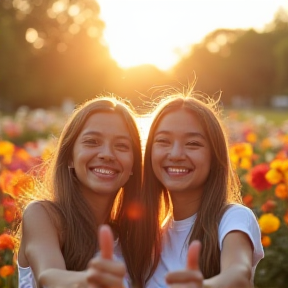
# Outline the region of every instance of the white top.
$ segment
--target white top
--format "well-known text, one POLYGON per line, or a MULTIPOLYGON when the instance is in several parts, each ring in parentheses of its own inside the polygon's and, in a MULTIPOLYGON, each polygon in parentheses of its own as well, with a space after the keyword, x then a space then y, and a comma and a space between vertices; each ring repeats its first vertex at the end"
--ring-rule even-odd
MULTIPOLYGON (((171 220, 164 227, 162 242, 162 251, 160 257, 159 263, 153 275, 149 280, 145 288, 166 288, 165 277, 168 272, 172 271, 181 270, 186 267, 188 247, 188 243, 191 233, 191 226, 193 225, 196 218, 196 214, 188 218, 180 221, 171 220)), ((230 207, 224 214, 221 220, 218 231, 218 238, 220 249, 222 251, 222 243, 225 236, 230 232, 234 230, 238 230, 247 234, 253 244, 254 250, 253 249, 252 272, 251 283, 253 283, 256 266, 264 256, 263 248, 261 242, 261 234, 258 223, 254 214, 250 209, 242 205, 236 204, 230 207)))
MULTIPOLYGON (((18 262, 18 288, 37 288, 36 282, 31 267, 21 267, 18 262)), ((113 258, 118 261, 123 261, 123 258, 121 252, 120 245, 118 245, 118 239, 114 241, 114 251, 113 258)), ((126 288, 130 287, 129 282, 130 281, 128 275, 125 277, 123 285, 126 288)), ((101 252, 96 252, 95 257, 100 253, 101 252)))
POLYGON ((20 267, 18 263, 18 278, 19 276, 18 283, 18 288, 37 288, 37 287, 33 274, 32 269, 29 267, 20 267))

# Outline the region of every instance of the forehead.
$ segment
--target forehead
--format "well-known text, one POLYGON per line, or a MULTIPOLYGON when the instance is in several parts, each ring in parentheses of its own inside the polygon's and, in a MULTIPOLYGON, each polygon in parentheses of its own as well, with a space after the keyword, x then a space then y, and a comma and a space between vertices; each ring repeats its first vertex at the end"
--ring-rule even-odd
POLYGON ((160 118, 156 127, 155 132, 156 133, 158 133, 162 131, 170 132, 187 133, 196 132, 200 132, 204 134, 204 130, 201 121, 195 112, 189 110, 184 108, 178 108, 180 109, 173 110, 166 113, 160 118))
POLYGON ((96 131, 102 133, 106 133, 118 135, 121 134, 130 135, 127 125, 124 120, 122 116, 118 113, 112 112, 108 112, 104 111, 106 112, 98 112, 93 114, 87 118, 80 133, 82 134, 90 130, 96 131))

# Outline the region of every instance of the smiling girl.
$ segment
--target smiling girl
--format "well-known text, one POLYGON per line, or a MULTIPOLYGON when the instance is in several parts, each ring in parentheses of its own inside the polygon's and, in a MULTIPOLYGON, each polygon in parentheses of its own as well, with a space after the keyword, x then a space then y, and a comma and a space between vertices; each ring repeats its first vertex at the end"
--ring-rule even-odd
POLYGON ((144 277, 147 288, 170 287, 250 287, 253 282, 254 273, 258 263, 263 256, 259 226, 253 212, 248 208, 242 205, 239 180, 231 164, 228 151, 229 147, 224 127, 220 119, 217 103, 206 95, 189 90, 186 94, 178 93, 164 97, 155 110, 147 141, 144 162, 143 190, 142 197, 147 213, 146 223, 139 227, 139 232, 146 236, 141 246, 146 248, 145 254, 152 256, 145 259, 144 253, 142 258, 146 268, 144 277), (192 258, 194 253, 196 261, 190 259, 193 265, 186 265, 189 244, 195 240, 201 241, 193 243, 191 250, 192 258))
MULTIPOLYGON (((133 206, 136 195, 140 191, 142 160, 139 131, 136 124, 134 111, 127 104, 111 97, 99 97, 86 102, 75 110, 65 125, 51 159, 46 163, 44 182, 36 182, 35 191, 38 197, 38 201, 34 201, 27 206, 23 214, 21 243, 18 255, 19 273, 19 287, 89 287, 123 287, 123 280, 126 270, 124 263, 117 261, 117 256, 124 258, 128 271, 134 281, 136 257, 127 253, 133 248, 132 233, 132 221, 129 217, 129 211, 133 206), (98 257, 92 259, 100 248, 97 238, 98 227, 105 223, 110 225, 113 231, 115 240, 114 258, 105 256, 106 261, 100 261, 98 257)), ((106 240, 112 242, 106 236, 105 227, 103 246, 106 240)))

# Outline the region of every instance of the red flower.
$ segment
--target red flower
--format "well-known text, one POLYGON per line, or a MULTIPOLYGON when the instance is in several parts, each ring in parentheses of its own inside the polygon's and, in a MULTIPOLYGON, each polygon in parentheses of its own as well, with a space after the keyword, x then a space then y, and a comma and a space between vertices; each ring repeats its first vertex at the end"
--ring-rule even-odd
POLYGON ((269 170, 270 169, 268 164, 263 163, 258 165, 257 165, 251 169, 251 183, 250 183, 252 187, 259 191, 262 191, 268 189, 272 187, 272 185, 266 180, 265 175, 269 170))
POLYGON ((261 206, 261 210, 265 213, 270 212, 272 212, 277 205, 276 201, 270 199, 268 200, 261 206))

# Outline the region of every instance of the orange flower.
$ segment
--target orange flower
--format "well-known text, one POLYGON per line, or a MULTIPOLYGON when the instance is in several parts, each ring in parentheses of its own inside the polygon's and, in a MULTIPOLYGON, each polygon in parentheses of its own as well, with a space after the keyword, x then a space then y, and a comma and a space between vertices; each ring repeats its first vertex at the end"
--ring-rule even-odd
POLYGON ((5 193, 9 195, 14 198, 18 197, 21 193, 23 191, 34 188, 33 187, 33 182, 32 178, 28 175, 27 175, 21 170, 19 169, 15 171, 4 170, 0 175, 0 189, 5 193))
POLYGON ((281 183, 277 185, 275 189, 275 195, 279 198, 283 200, 288 198, 288 189, 287 185, 286 185, 282 183, 281 183))
POLYGON ((1 267, 0 270, 0 276, 4 278, 6 277, 14 274, 14 267, 11 265, 5 265, 1 267))
POLYGON ((8 209, 4 211, 4 218, 7 223, 11 223, 15 218, 16 214, 16 210, 15 208, 13 209, 8 209))
POLYGON ((4 233, 0 235, 0 250, 8 249, 12 250, 14 249, 14 245, 12 237, 8 234, 4 233))
POLYGON ((288 211, 287 209, 286 213, 285 213, 283 218, 285 223, 288 225, 288 211))
POLYGON ((265 138, 261 143, 262 150, 263 149, 267 149, 273 146, 272 145, 270 138, 269 140, 269 138, 265 138))
POLYGON ((271 238, 270 237, 265 235, 266 236, 262 236, 261 239, 261 244, 262 242, 263 247, 267 247, 271 245, 271 238))
POLYGON ((280 226, 280 219, 271 213, 266 213, 268 214, 263 214, 259 219, 258 221, 260 228, 263 233, 268 234, 272 233, 278 230, 280 226))
POLYGON ((243 202, 246 206, 251 208, 253 203, 253 196, 249 194, 247 196, 246 194, 243 198, 243 202))
POLYGON ((246 141, 250 143, 255 143, 257 140, 257 135, 255 133, 251 132, 250 132, 246 134, 246 141))

